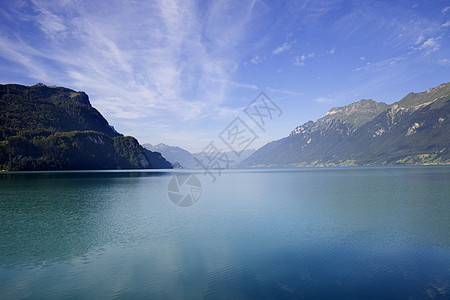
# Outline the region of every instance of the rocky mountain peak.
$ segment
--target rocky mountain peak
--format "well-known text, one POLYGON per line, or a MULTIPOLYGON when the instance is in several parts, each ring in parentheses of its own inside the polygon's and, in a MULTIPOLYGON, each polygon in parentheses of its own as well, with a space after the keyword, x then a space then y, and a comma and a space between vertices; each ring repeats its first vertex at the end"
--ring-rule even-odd
POLYGON ((403 98, 399 101, 391 105, 394 109, 398 111, 398 110, 405 109, 410 111, 414 111, 430 104, 440 99, 449 95, 450 91, 450 82, 448 83, 444 83, 436 87, 432 88, 420 93, 414 93, 412 92, 408 94, 403 98))
POLYGON ((371 120, 380 113, 388 108, 388 104, 381 102, 377 102, 371 99, 361 99, 361 100, 342 107, 333 107, 327 112, 325 116, 313 122, 309 122, 295 128, 291 133, 291 135, 314 131, 320 129, 320 130, 333 128, 333 127, 343 123, 353 130, 371 120))

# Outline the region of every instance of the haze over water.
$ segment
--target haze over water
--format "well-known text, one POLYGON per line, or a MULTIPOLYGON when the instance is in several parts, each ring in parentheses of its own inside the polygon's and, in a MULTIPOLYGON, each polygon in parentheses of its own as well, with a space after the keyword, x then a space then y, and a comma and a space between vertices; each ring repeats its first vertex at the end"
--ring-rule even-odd
POLYGON ((131 171, 99 172, 60 172, 0 173, 0 298, 105 298, 118 297, 238 299, 347 298, 376 299, 383 298, 448 298, 450 294, 450 167, 421 167, 321 168, 255 170, 231 170, 220 175, 214 183, 202 173, 196 173, 202 184, 202 193, 197 203, 185 208, 174 205, 168 198, 167 187, 175 172, 135 172, 131 171))

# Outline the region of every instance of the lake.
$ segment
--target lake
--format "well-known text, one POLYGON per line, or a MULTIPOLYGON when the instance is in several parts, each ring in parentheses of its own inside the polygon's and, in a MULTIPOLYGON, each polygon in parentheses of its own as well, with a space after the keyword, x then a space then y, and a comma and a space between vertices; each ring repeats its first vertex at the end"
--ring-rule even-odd
POLYGON ((257 299, 339 298, 350 299, 448 299, 450 295, 450 167, 442 166, 408 167, 319 168, 230 170, 215 174, 216 180, 203 172, 171 171, 52 172, 0 173, 0 299, 33 298, 47 299, 60 298, 257 299))

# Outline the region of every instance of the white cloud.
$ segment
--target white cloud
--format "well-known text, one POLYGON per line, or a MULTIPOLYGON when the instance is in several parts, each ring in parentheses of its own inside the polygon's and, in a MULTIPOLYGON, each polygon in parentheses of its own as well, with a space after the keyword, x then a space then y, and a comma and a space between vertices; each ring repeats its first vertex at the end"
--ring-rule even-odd
POLYGON ((363 61, 365 61, 367 59, 363 56, 362 55, 359 59, 363 61))
POLYGON ((448 7, 443 8, 441 12, 443 13, 441 14, 445 14, 445 13, 450 10, 450 6, 446 6, 448 7))
POLYGON ((443 59, 439 60, 438 59, 438 64, 445 66, 450 65, 450 59, 446 58, 443 59))
POLYGON ((51 37, 56 38, 56 36, 62 33, 66 30, 66 26, 65 26, 63 21, 60 17, 49 12, 45 10, 41 10, 41 13, 39 18, 38 21, 40 25, 41 30, 45 33, 51 37))
POLYGON ((281 46, 280 46, 273 50, 272 55, 277 55, 282 53, 283 52, 287 51, 291 49, 291 45, 289 43, 285 43, 281 46))
MULTIPOLYGON (((18 41, 12 41, 4 36, 0 32, 0 56, 5 57, 12 61, 16 62, 19 66, 20 72, 31 78, 38 77, 42 81, 46 81, 50 80, 50 76, 45 68, 45 65, 42 64, 35 58, 43 55, 41 52, 36 50, 20 40, 18 41)), ((9 67, 7 71, 11 71, 9 67)))
POLYGON ((396 57, 390 58, 373 63, 367 62, 365 66, 357 68, 356 67, 356 71, 360 71, 375 72, 380 71, 389 67, 397 64, 405 59, 405 56, 400 56, 396 57))
POLYGON ((263 57, 262 59, 259 55, 255 55, 250 61, 252 64, 257 65, 261 62, 263 61, 263 57))
POLYGON ((246 28, 244 18, 248 12, 228 5, 226 1, 216 1, 208 6, 208 10, 200 18, 197 6, 189 1, 155 1, 142 3, 114 2, 99 2, 94 10, 91 5, 81 3, 73 4, 69 1, 53 2, 34 0, 28 14, 17 4, 17 10, 26 21, 36 24, 43 34, 38 45, 26 35, 18 39, 4 35, 0 36, 0 55, 17 65, 31 78, 51 84, 58 84, 88 92, 94 105, 108 116, 121 118, 142 117, 160 113, 178 115, 180 119, 191 119, 222 106, 230 89, 236 88, 230 77, 239 67, 240 54, 234 50, 234 45, 243 38, 246 28), (218 34, 225 23, 227 30, 218 34))
POLYGON ((415 45, 418 45, 422 43, 425 39, 426 38, 422 35, 420 35, 417 39, 415 43, 415 45))
POLYGON ((293 64, 296 66, 304 66, 307 59, 310 59, 315 57, 315 53, 313 52, 310 53, 306 55, 296 56, 293 61, 293 64))
POLYGON ((305 64, 304 65, 305 56, 296 56, 294 59, 293 64, 296 66, 304 66, 305 64))
POLYGON ((441 27, 450 27, 450 21, 447 21, 447 22, 441 25, 441 27))
POLYGON ((439 50, 440 46, 437 42, 436 40, 438 40, 435 38, 430 38, 425 41, 419 46, 413 49, 418 50, 426 50, 428 54, 435 51, 439 50))
POLYGON ((333 55, 335 52, 335 48, 333 48, 329 50, 328 49, 327 53, 333 55))

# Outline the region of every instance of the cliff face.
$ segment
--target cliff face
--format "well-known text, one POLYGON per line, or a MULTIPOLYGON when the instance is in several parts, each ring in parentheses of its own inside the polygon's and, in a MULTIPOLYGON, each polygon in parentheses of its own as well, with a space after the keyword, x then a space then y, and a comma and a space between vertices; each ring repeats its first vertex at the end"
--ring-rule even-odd
POLYGON ((173 167, 160 154, 145 150, 134 137, 125 137, 117 132, 97 110, 91 106, 88 96, 83 92, 77 92, 63 87, 50 87, 40 84, 29 87, 15 84, 0 85, 0 168, 4 170, 67 170, 90 169, 125 169, 148 168, 169 168, 173 167))

